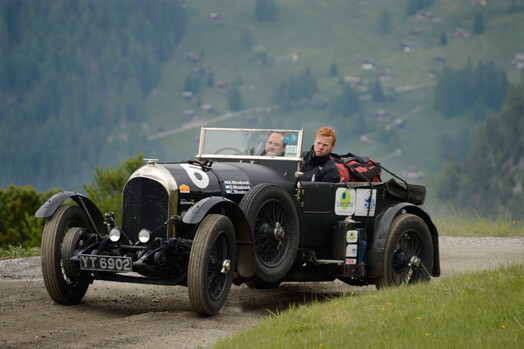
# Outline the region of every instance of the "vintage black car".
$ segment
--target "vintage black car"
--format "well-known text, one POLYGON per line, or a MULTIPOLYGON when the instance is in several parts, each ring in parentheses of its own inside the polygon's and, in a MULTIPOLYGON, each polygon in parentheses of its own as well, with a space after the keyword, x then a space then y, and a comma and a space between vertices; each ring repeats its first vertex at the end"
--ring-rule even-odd
POLYGON ((93 280, 99 280, 168 285, 184 285, 188 287, 190 301, 195 311, 206 316, 216 314, 224 304, 232 284, 239 285, 244 283, 253 288, 271 288, 288 281, 330 281, 339 279, 351 285, 375 284, 379 287, 408 284, 426 280, 440 275, 438 233, 428 214, 417 205, 423 203, 419 196, 410 194, 412 186, 392 180, 385 182, 352 182, 330 183, 300 181, 302 130, 221 129, 204 127, 201 131, 199 150, 194 159, 186 162, 158 162, 152 159, 130 176, 123 190, 122 223, 116 223, 113 212, 102 214, 91 200, 80 193, 67 191, 56 194, 41 206, 35 216, 47 218, 42 237, 42 266, 45 285, 52 299, 61 304, 79 304, 93 280), (275 131, 284 134, 285 153, 280 156, 263 156, 267 137, 275 131), (63 204, 64 200, 73 200, 75 204, 63 204))

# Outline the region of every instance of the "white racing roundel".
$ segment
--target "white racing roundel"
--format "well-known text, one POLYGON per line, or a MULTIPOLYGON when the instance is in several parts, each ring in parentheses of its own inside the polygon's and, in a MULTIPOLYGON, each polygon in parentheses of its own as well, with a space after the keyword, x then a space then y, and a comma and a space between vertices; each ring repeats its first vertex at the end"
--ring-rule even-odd
POLYGON ((209 177, 207 173, 206 173, 198 166, 187 164, 180 164, 180 165, 187 173, 192 182, 198 187, 202 189, 208 187, 209 183, 209 177))

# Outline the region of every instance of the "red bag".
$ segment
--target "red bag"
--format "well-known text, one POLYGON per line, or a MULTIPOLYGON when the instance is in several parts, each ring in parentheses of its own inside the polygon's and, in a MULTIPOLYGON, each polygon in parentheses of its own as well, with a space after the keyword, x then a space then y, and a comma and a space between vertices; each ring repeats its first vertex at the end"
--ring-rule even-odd
POLYGON ((371 158, 367 157, 360 157, 350 153, 340 156, 336 154, 331 154, 331 157, 334 161, 339 171, 342 181, 347 182, 381 182, 381 170, 380 163, 376 162, 371 158))

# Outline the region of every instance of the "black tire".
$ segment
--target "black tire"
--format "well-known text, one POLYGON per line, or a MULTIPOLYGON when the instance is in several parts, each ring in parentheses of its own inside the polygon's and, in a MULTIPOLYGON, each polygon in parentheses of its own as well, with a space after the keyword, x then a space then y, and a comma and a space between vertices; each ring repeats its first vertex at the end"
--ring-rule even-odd
POLYGON ((189 260, 188 273, 188 289, 190 301, 192 306, 195 311, 202 315, 207 316, 215 315, 222 307, 226 300, 231 286, 236 260, 236 242, 233 225, 230 219, 224 215, 214 214, 210 214, 203 219, 196 232, 191 249, 189 260), (224 264, 229 259, 229 267, 226 267, 224 273, 224 264))
POLYGON ((298 218, 294 202, 290 196, 284 189, 274 185, 264 183, 255 186, 243 197, 239 205, 248 220, 253 236, 255 248, 255 274, 262 282, 273 283, 283 278, 293 265, 297 251, 299 240, 298 218))
POLYGON ((271 289, 279 287, 281 283, 281 281, 267 282, 264 281, 259 278, 256 274, 253 278, 248 281, 244 282, 249 288, 256 289, 271 289))
MULTIPOLYGON (((66 240, 64 238, 69 230, 74 227, 82 227, 86 232, 89 228, 88 219, 80 207, 71 205, 61 205, 51 217, 47 221, 43 230, 41 249, 42 249, 42 268, 44 283, 49 294, 52 299, 59 304, 68 305, 78 304, 81 301, 87 290, 89 285, 89 279, 83 274, 73 272, 74 268, 69 268, 68 273, 79 276, 75 280, 68 277, 64 268, 64 254, 71 253, 71 249, 75 249, 71 245, 71 241, 77 238, 77 233, 71 232, 66 240), (63 249, 64 243, 68 244, 68 251, 64 253, 63 249)), ((71 265, 66 262, 66 265, 71 265)))
POLYGON ((425 222, 418 216, 411 214, 402 214, 394 218, 390 227, 384 255, 384 264, 383 275, 376 282, 377 289, 388 286, 400 286, 424 281, 428 281, 431 277, 431 272, 433 267, 434 255, 432 239, 428 228, 425 222), (420 258, 419 264, 415 259, 420 258))

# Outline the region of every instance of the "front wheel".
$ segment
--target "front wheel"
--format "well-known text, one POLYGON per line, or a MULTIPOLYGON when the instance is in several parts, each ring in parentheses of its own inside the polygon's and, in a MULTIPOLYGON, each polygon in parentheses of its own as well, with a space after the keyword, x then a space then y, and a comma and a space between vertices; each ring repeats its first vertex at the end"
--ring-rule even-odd
POLYGON ((402 214, 394 218, 390 228, 385 250, 383 275, 376 282, 377 289, 387 286, 399 286, 430 280, 434 257, 432 239, 428 228, 425 222, 418 216, 411 214, 402 214))
POLYGON ((207 316, 215 315, 222 307, 225 302, 231 286, 236 260, 235 239, 233 224, 229 218, 223 215, 215 214, 210 214, 203 219, 198 228, 194 238, 189 258, 188 275, 188 288, 191 305, 195 311, 202 315, 207 316))
POLYGON ((86 216, 80 207, 72 205, 61 205, 57 210, 47 221, 43 230, 41 250, 42 248, 42 268, 44 283, 51 298, 57 303, 67 305, 77 304, 81 301, 87 290, 89 285, 89 278, 70 263, 69 259, 74 251, 81 242, 83 237, 89 226, 88 221, 86 216))

